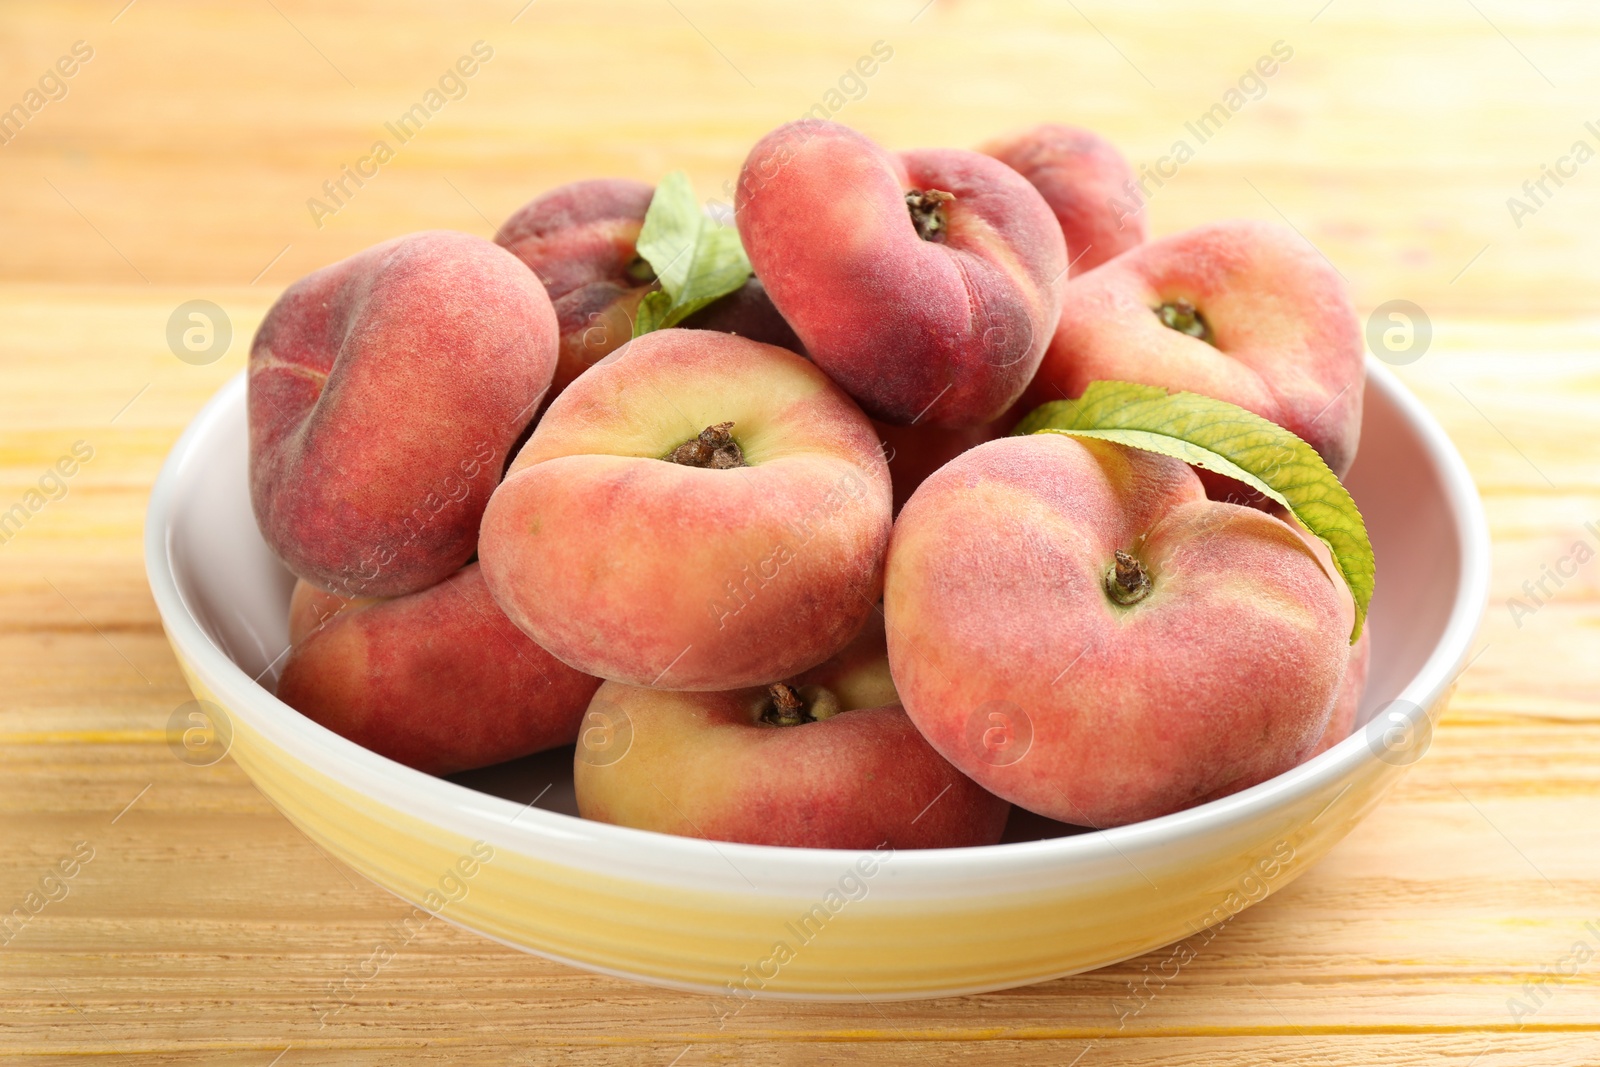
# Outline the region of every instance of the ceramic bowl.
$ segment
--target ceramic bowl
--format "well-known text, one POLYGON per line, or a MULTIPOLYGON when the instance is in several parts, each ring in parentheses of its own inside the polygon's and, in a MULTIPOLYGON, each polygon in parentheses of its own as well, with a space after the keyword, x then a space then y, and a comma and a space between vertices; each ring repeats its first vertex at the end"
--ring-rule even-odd
POLYGON ((570 748, 450 779, 428 776, 363 749, 296 713, 273 695, 274 672, 285 650, 291 578, 257 534, 247 491, 246 381, 236 377, 205 406, 174 447, 154 487, 145 533, 148 576, 169 640, 202 708, 231 736, 231 755, 276 806, 326 851, 419 909, 510 945, 589 970, 718 995, 708 1009, 723 1021, 751 996, 839 999, 928 997, 1011 987, 1099 967, 1191 936, 1206 937, 1238 911, 1288 884, 1351 830, 1420 754, 1466 659, 1485 603, 1489 568, 1487 528, 1470 475, 1441 428, 1385 367, 1370 362, 1360 455, 1347 481, 1368 522, 1378 561, 1370 683, 1355 733, 1319 757, 1254 788, 1180 813, 1105 831, 1084 831, 1018 814, 1003 844, 977 848, 866 853, 713 843, 588 822, 574 815, 570 748))

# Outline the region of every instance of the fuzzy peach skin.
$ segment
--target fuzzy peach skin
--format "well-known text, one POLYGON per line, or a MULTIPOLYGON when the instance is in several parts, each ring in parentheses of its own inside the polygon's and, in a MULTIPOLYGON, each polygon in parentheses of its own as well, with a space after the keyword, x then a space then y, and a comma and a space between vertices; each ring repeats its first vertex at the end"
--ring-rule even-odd
POLYGON ((869 420, 819 369, 787 350, 716 332, 672 329, 640 336, 583 375, 553 402, 496 493, 485 516, 480 552, 491 591, 511 619, 540 644, 575 669, 633 685, 718 691, 784 678, 834 655, 859 631, 878 597, 890 524, 890 477, 869 420), (748 467, 709 469, 670 463, 664 458, 705 429, 728 421, 748 467))
POLYGON ((1323 735, 1309 756, 1319 755, 1350 735, 1364 695, 1370 667, 1371 631, 1368 626, 1362 632, 1355 645, 1351 646, 1348 667, 1335 706, 1323 735))
POLYGON ((963 454, 922 483, 897 520, 887 567, 885 600, 892 674, 907 711, 934 748, 987 789, 1029 810, 1070 823, 1102 828, 1159 816, 1285 771, 1307 756, 1325 730, 1345 671, 1350 616, 1318 558, 1286 523, 1254 509, 1208 500, 1193 470, 1179 461, 1109 443, 1041 434, 990 442, 963 454), (1119 549, 1139 559, 1152 585, 1144 598, 1124 607, 1108 596, 1107 577, 1119 549), (1020 758, 995 759, 987 737, 996 724, 1032 738, 1020 758))
POLYGON ((1341 478, 1357 454, 1364 386, 1363 341, 1345 284, 1333 268, 1305 239, 1278 223, 1230 221, 1207 225, 1139 246, 1070 282, 1054 338, 1024 401, 1028 408, 1053 400, 1078 397, 1095 380, 1122 380, 1199 393, 1239 405, 1294 432, 1312 446, 1341 478), (1214 333, 1214 344, 1164 326, 1154 308, 1181 299, 1196 308, 1214 333))
POLYGON ((974 427, 954 429, 918 425, 906 426, 874 421, 874 426, 882 442, 893 485, 893 505, 896 515, 916 489, 927 477, 960 454, 977 445, 1005 435, 1016 420, 1004 418, 974 427))
POLYGON ((790 681, 811 707, 823 703, 841 709, 830 717, 786 726, 762 721, 773 700, 765 687, 706 693, 671 692, 605 682, 593 700, 573 763, 578 810, 585 818, 647 830, 716 840, 795 847, 871 849, 887 844, 896 850, 994 844, 1001 839, 1010 807, 959 772, 924 741, 898 703, 888 667, 881 621, 874 620, 840 655, 790 681))
MULTIPOLYGON (((1308 761, 1349 736, 1364 695, 1370 660, 1370 628, 1364 628, 1356 643, 1350 647, 1347 666, 1327 724, 1320 738, 1300 762, 1308 761)), ((1237 780, 1196 802, 1201 803, 1226 796, 1267 780, 1276 774, 1263 770, 1252 779, 1237 780)))
POLYGON ((494 764, 574 741, 581 719, 600 681, 565 666, 529 639, 506 619, 489 595, 476 562, 422 592, 392 599, 362 598, 348 601, 299 582, 291 602, 291 649, 278 684, 279 698, 310 718, 366 748, 420 770, 439 775, 494 764))
POLYGON ((268 312, 253 340, 248 369, 249 473, 253 510, 265 541, 298 577, 344 595, 394 596, 423 589, 456 572, 474 553, 481 514, 511 451, 550 383, 556 356, 556 320, 545 291, 515 258, 486 240, 450 231, 430 231, 388 241, 291 284, 268 312))
MULTIPOLYGON (((626 179, 590 179, 567 184, 543 194, 519 209, 504 223, 494 238, 537 274, 554 304, 559 324, 560 355, 549 399, 555 398, 577 375, 630 339, 638 305, 645 294, 657 287, 651 266, 637 254, 636 243, 655 189, 650 184, 626 179)), ((799 349, 798 341, 772 305, 759 281, 752 278, 743 288, 695 314, 685 326, 738 333, 763 342, 799 349)))
MULTIPOLYGON (((1370 666, 1371 628, 1369 619, 1355 643, 1350 646, 1346 672, 1332 713, 1323 735, 1307 758, 1317 755, 1346 738, 1351 732, 1364 695, 1370 666)), ((1341 577, 1336 577, 1337 571, 1330 549, 1305 528, 1289 518, 1286 508, 1272 502, 1263 509, 1288 522, 1291 528, 1316 556, 1325 570, 1337 584, 1343 613, 1348 625, 1354 625, 1354 600, 1341 577)))
POLYGON ((737 224, 756 274, 815 362, 880 421, 958 428, 992 421, 1019 397, 1037 367, 1057 318, 1067 269, 1066 244, 1048 206, 1036 190, 1011 168, 977 153, 946 148, 890 153, 847 126, 807 118, 781 127, 757 142, 743 166, 735 198, 737 224), (911 190, 954 195, 941 209, 945 227, 934 241, 920 236, 905 198, 911 190))
POLYGON ((1128 161, 1111 143, 1091 131, 1063 124, 1045 123, 984 145, 980 150, 1013 168, 1037 188, 1054 214, 1065 236, 1070 265, 1069 278, 1083 273, 1148 239, 1144 200, 1128 161))
MULTIPOLYGON (((1309 760, 1348 736, 1364 694, 1370 656, 1370 626, 1364 626, 1358 640, 1349 647, 1346 668, 1327 725, 1318 741, 1300 762, 1309 760)), ((1287 509, 1276 503, 1260 498, 1248 506, 1263 510, 1282 521, 1314 555, 1334 586, 1339 603, 1341 625, 1347 634, 1353 628, 1355 616, 1354 600, 1338 571, 1329 547, 1291 517, 1287 509)), ((1201 802, 1222 797, 1265 781, 1277 773, 1266 767, 1256 777, 1237 780, 1203 798, 1201 802)), ((1196 470, 1203 483, 1208 485, 1203 472, 1196 470)))

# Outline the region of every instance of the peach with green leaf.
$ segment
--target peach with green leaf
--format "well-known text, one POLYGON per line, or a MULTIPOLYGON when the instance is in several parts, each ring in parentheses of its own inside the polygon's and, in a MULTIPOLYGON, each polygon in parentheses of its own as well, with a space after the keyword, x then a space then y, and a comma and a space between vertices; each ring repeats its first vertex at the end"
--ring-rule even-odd
POLYGON ((592 179, 569 183, 537 197, 509 216, 494 238, 530 268, 547 288, 559 323, 560 355, 550 395, 552 399, 583 371, 633 337, 641 303, 694 270, 695 245, 701 243, 729 264, 721 277, 707 278, 703 266, 695 271, 703 291, 718 290, 710 300, 677 316, 687 327, 720 330, 798 350, 798 341, 771 303, 759 281, 752 277, 733 229, 706 218, 684 175, 676 171, 656 186, 629 179, 592 179))
POLYGON ((1309 757, 1329 727, 1373 585, 1371 548, 1353 502, 1311 448, 1265 420, 1208 398, 1119 383, 1096 383, 1077 405, 1054 404, 1024 421, 1021 435, 977 446, 929 477, 901 511, 891 544, 885 590, 890 666, 906 710, 933 746, 985 788, 1027 809, 1070 823, 1105 827, 1163 815, 1262 781, 1309 757), (1187 460, 1207 465, 1276 498, 1329 549, 1320 556, 1296 528, 1261 510, 1210 500, 1187 460), (1020 759, 996 759, 977 742, 971 723, 988 707, 1026 721, 1032 738, 1020 759))
POLYGON ((1354 459, 1359 441, 1364 380, 1363 341, 1344 279, 1313 245, 1284 225, 1253 221, 1228 221, 1203 226, 1139 246, 1070 281, 1050 346, 1024 400, 1025 407, 1080 396, 1093 380, 1121 380, 1202 394, 1235 404, 1284 427, 1311 445, 1337 475, 1344 476, 1354 459))

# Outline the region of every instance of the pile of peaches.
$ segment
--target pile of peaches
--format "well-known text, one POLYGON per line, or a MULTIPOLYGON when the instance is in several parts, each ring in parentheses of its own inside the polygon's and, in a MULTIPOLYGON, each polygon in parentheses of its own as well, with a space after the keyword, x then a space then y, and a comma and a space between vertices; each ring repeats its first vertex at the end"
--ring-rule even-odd
POLYGON ((285 290, 257 331, 249 358, 250 494, 263 538, 297 578, 277 696, 331 731, 415 769, 445 775, 571 745, 579 813, 592 820, 707 839, 806 847, 953 847, 999 842, 1013 806, 1070 824, 1101 828, 1159 816, 1243 789, 1283 772, 1349 734, 1367 670, 1356 597, 1327 545, 1259 485, 1108 434, 1013 431, 1043 404, 1067 412, 1098 382, 1211 398, 1295 442, 1338 484, 1357 451, 1364 377, 1360 331, 1340 276, 1292 229, 1228 221, 1151 241, 1128 163, 1096 134, 1051 124, 982 148, 894 152, 837 123, 806 119, 767 134, 742 166, 731 219, 700 207, 685 179, 579 181, 534 198, 488 239, 442 230, 399 237, 308 275, 285 290))

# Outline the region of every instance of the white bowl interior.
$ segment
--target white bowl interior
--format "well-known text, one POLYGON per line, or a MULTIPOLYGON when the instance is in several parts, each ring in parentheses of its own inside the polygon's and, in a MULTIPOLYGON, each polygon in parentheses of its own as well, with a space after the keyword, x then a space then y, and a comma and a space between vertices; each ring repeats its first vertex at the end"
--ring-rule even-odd
MULTIPOLYGON (((1437 652, 1452 618, 1461 616, 1465 528, 1458 480, 1452 499, 1452 471, 1441 465, 1438 438, 1430 443, 1417 422, 1419 408, 1385 369, 1373 367, 1366 390, 1361 452, 1346 482, 1366 519, 1377 557, 1377 582, 1368 622, 1373 631, 1370 679, 1357 721, 1358 729, 1379 708, 1398 697, 1437 652)), ((199 422, 193 446, 199 453, 172 484, 166 552, 179 597, 202 631, 238 667, 271 691, 287 645, 287 607, 294 579, 263 542, 254 521, 248 495, 245 384, 242 374, 223 389, 199 422)), ((574 816, 570 747, 451 777, 454 782, 491 795, 525 803, 553 781, 538 807, 574 816)), ((1077 833, 1078 829, 1019 811, 1008 830, 1006 841, 1026 841, 1077 833)), ((329 733, 327 745, 350 745, 329 733)))

